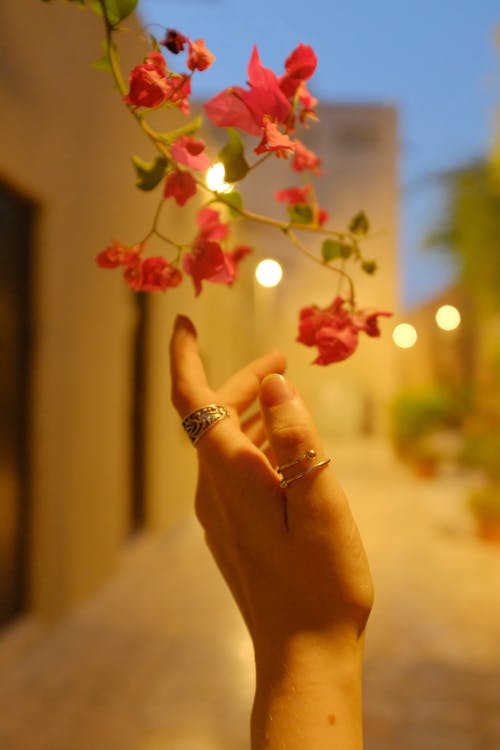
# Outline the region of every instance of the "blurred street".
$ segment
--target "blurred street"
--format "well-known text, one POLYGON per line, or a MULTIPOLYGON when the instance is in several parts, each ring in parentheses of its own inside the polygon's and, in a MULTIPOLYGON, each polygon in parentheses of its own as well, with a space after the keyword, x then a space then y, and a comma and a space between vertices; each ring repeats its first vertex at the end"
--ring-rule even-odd
MULTIPOLYGON (((167 536, 144 535, 127 549, 121 570, 99 594, 47 633, 28 621, 21 631, 0 641, 0 749, 5 750, 247 750, 253 671, 251 648, 238 614, 204 546, 201 533, 192 519, 167 536)), ((346 487, 367 548, 376 585, 376 604, 369 627, 365 676, 365 750, 498 750, 500 743, 500 548, 477 541, 464 501, 467 480, 452 474, 431 480, 417 480, 395 462, 385 443, 358 441, 349 445, 331 445, 335 469, 346 487)))

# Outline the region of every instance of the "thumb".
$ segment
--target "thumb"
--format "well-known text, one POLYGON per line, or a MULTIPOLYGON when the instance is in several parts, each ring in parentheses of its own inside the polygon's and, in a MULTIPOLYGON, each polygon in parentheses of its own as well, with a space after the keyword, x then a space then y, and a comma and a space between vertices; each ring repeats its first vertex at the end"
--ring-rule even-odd
POLYGON ((291 483, 287 489, 287 494, 297 492, 303 495, 306 487, 310 487, 326 473, 327 465, 321 466, 316 470, 306 471, 327 459, 324 449, 310 414, 293 386, 284 379, 282 375, 272 374, 263 379, 260 389, 260 399, 262 415, 269 441, 275 453, 279 464, 283 469, 283 477, 287 480, 302 472, 307 471, 304 476, 291 483))

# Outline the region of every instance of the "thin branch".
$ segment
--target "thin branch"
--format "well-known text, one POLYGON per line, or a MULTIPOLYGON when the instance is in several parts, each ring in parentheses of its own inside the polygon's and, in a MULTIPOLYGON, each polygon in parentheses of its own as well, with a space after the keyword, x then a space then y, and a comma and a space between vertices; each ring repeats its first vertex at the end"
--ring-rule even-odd
POLYGON ((352 279, 346 271, 336 266, 326 263, 310 252, 296 236, 292 229, 288 228, 284 232, 291 242, 296 246, 299 251, 311 260, 324 268, 326 268, 338 274, 347 281, 349 288, 349 301, 354 307, 355 303, 355 298, 354 285, 352 279))

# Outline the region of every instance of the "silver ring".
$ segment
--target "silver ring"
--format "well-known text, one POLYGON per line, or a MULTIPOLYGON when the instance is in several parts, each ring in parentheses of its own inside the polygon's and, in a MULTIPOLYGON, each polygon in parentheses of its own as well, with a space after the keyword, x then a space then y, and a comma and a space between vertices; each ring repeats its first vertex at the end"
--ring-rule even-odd
POLYGON ((311 465, 295 474, 285 477, 284 475, 284 471, 298 464, 300 464, 306 461, 312 461, 316 456, 316 452, 312 449, 310 449, 297 458, 276 468, 277 473, 281 475, 280 487, 284 489, 294 482, 310 473, 328 465, 331 461, 331 458, 328 458, 311 465))
POLYGON ((196 445, 200 439, 209 429, 222 420, 230 416, 225 406, 214 404, 210 404, 192 412, 182 420, 182 425, 193 445, 196 445))

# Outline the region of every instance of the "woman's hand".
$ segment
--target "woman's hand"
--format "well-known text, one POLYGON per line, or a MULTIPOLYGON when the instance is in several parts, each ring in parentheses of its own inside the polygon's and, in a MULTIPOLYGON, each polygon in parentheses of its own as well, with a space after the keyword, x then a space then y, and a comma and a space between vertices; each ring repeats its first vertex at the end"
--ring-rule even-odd
MULTIPOLYGON (((257 691, 253 717, 253 748, 305 748, 360 747, 360 669, 364 630, 372 604, 372 584, 364 550, 347 501, 330 465, 310 472, 283 490, 273 465, 290 463, 312 449, 316 452, 315 464, 326 457, 309 413, 293 388, 282 376, 286 362, 279 352, 270 353, 236 373, 216 392, 208 384, 198 352, 195 329, 188 319, 178 316, 171 342, 173 402, 182 418, 197 409, 213 402, 226 407, 230 416, 214 425, 198 442, 199 474, 195 508, 209 547, 245 619, 254 644, 257 668, 257 691), (261 410, 246 420, 242 415, 259 397, 261 410), (290 734, 284 743, 283 726, 290 734)), ((308 467, 305 461, 288 470, 287 476, 308 467)))

